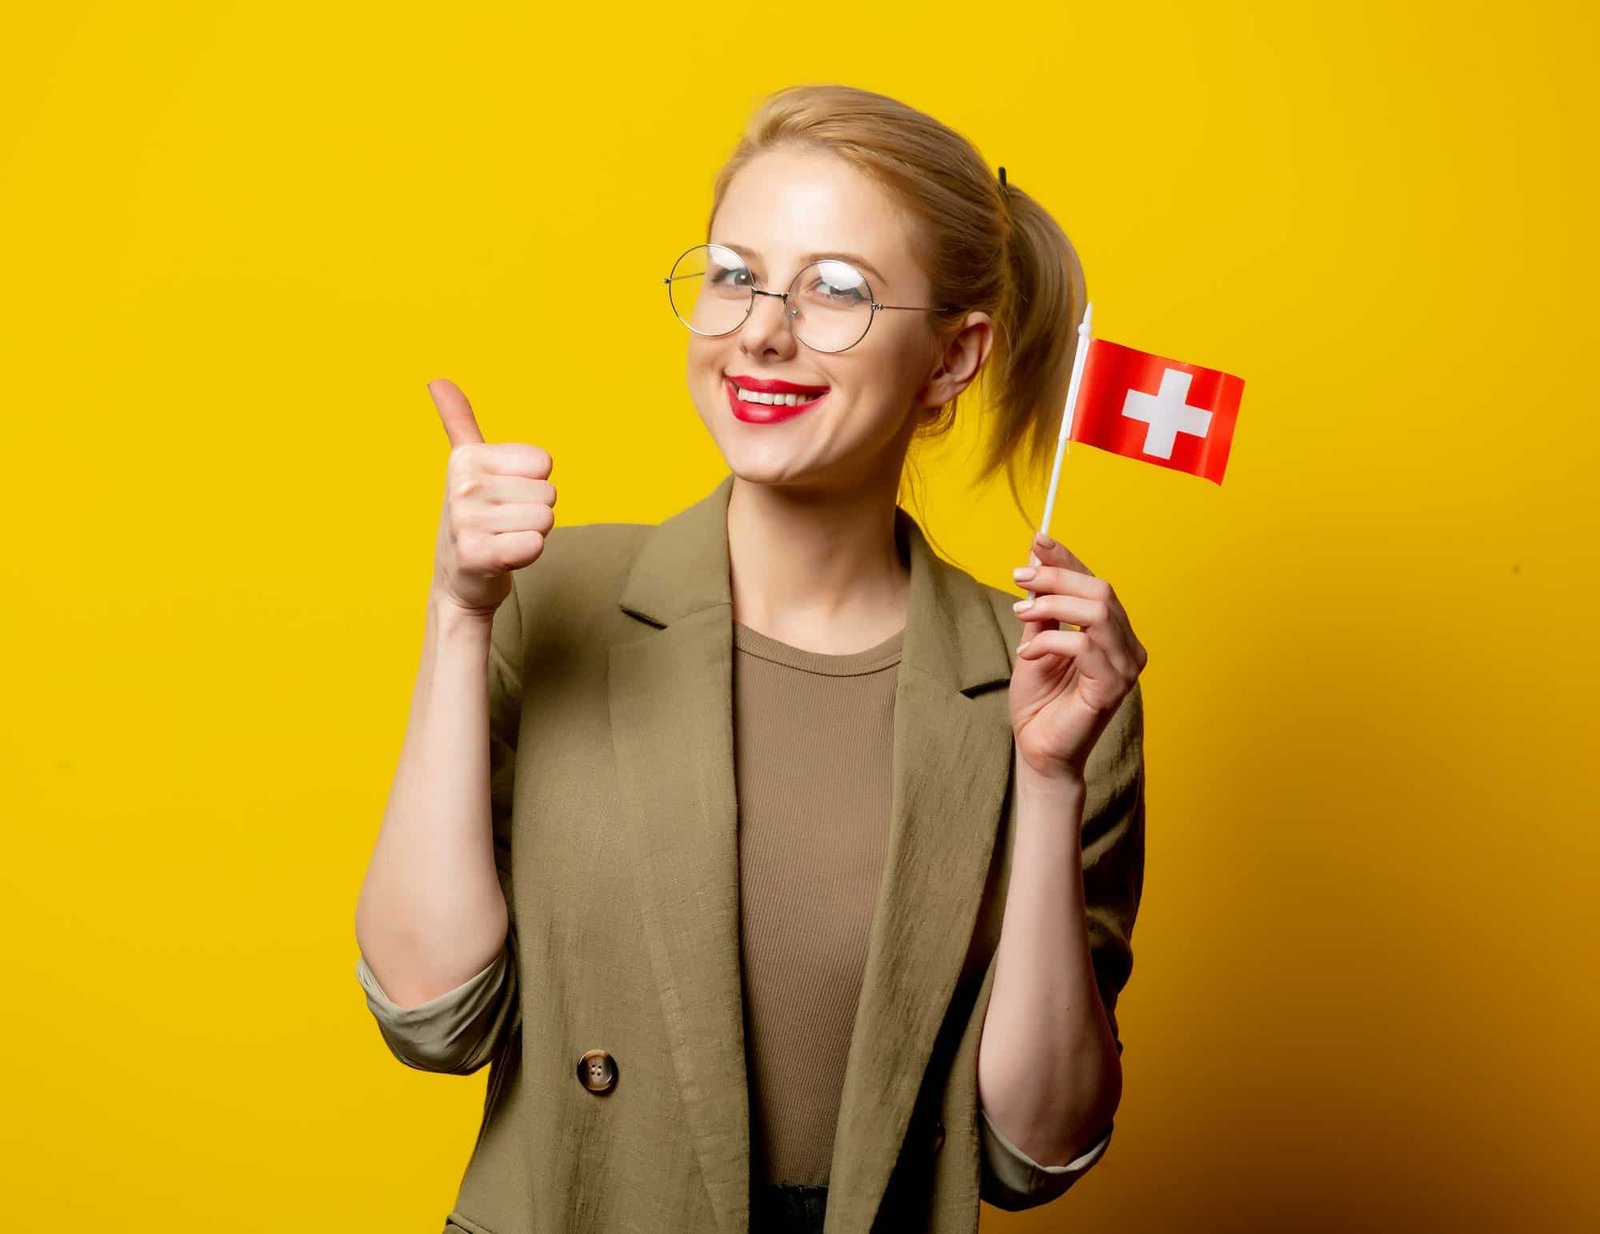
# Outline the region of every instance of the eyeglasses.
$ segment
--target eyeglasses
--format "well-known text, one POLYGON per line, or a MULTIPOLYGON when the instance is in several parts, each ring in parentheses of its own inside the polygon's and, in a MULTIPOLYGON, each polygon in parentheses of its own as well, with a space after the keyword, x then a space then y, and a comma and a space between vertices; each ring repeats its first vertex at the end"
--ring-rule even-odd
POLYGON ((699 244, 682 253, 664 280, 674 315, 694 333, 712 337, 725 336, 740 328, 751 312, 758 294, 783 299, 785 315, 796 338, 810 349, 831 354, 851 348, 862 340, 878 311, 888 309, 925 312, 959 312, 957 307, 933 308, 876 303, 865 275, 843 259, 826 258, 804 267, 784 293, 760 289, 746 262, 736 252, 720 244, 699 244))

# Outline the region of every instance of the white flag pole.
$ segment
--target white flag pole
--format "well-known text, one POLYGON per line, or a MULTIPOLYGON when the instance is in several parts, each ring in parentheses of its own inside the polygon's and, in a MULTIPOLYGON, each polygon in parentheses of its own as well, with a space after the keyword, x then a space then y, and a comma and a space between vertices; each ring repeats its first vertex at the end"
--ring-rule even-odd
MULTIPOLYGON (((1042 534, 1048 535, 1064 456, 1075 425, 1080 382, 1088 351, 1091 332, 1092 301, 1086 303, 1084 313, 1078 328, 1073 364, 1065 406, 1040 530, 1042 534)), ((1033 565, 1041 562, 1035 551, 1029 557, 1033 565)), ((1031 598, 1035 593, 1030 590, 1028 594, 1031 598)))

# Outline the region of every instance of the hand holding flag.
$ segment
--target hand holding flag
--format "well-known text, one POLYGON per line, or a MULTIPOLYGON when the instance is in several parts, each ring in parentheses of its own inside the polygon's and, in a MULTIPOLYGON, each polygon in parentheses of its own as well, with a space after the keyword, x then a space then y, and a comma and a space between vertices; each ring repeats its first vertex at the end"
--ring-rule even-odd
POLYGON ((1031 594, 1014 606, 1024 626, 1010 685, 1009 706, 1016 750, 1023 763, 1042 778, 1084 782, 1089 754, 1149 660, 1147 651, 1134 632, 1127 613, 1109 581, 1099 578, 1064 546, 1042 535, 1036 537, 1030 566, 1017 568, 1018 581, 1026 581, 1031 594))
POLYGON ((1092 302, 1085 307, 1042 524, 1028 566, 1017 569, 1017 581, 1027 583, 1029 595, 1014 605, 1024 627, 1010 684, 1010 709, 1017 751, 1024 763, 1040 776, 1083 779, 1093 746, 1149 661, 1112 586, 1047 534, 1067 441, 1071 440, 1222 483, 1244 383, 1231 374, 1161 357, 1090 336, 1092 302))

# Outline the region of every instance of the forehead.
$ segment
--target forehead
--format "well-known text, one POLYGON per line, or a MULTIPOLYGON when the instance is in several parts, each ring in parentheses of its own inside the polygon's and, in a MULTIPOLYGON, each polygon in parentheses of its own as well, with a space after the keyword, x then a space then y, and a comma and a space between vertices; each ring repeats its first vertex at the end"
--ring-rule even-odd
POLYGON ((838 157, 822 152, 777 150, 756 155, 734 175, 714 218, 709 241, 741 248, 752 267, 771 281, 797 271, 805 256, 815 253, 857 254, 879 272, 875 282, 904 289, 918 280, 903 210, 888 191, 838 157))

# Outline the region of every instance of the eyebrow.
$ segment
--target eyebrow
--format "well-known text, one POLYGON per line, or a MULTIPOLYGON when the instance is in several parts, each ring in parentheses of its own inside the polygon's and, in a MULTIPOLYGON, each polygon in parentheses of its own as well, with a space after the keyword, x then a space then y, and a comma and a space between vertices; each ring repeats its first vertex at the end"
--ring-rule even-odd
MULTIPOLYGON (((827 251, 803 254, 800 259, 803 265, 826 258, 838 258, 859 266, 878 279, 880 283, 886 286, 890 280, 864 257, 852 253, 841 251, 827 251)), ((759 254, 753 249, 734 243, 719 242, 724 246, 747 258, 758 258, 759 254)))

